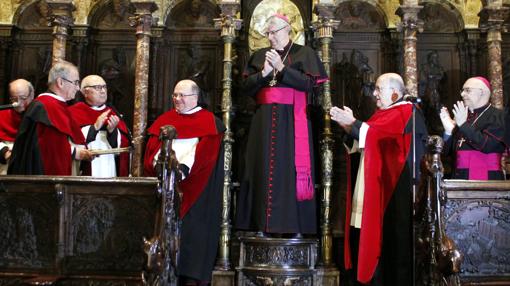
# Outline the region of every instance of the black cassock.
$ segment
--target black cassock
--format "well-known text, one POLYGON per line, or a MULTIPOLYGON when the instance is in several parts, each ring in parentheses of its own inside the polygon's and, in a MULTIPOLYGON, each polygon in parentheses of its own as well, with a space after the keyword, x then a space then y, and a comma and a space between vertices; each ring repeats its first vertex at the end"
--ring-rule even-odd
MULTIPOLYGON (((247 146, 245 173, 241 182, 241 188, 238 198, 236 217, 236 228, 243 230, 263 231, 270 233, 316 233, 316 195, 308 200, 297 201, 296 196, 296 183, 294 109, 293 104, 267 103, 261 104, 259 98, 262 90, 270 87, 270 83, 274 76, 271 72, 266 78, 261 73, 264 64, 265 54, 270 48, 264 48, 254 53, 250 59, 244 72, 245 80, 244 90, 245 94, 256 98, 258 106, 251 123, 247 146)), ((306 103, 310 104, 313 100, 314 93, 321 83, 327 80, 327 74, 319 58, 313 49, 290 42, 279 55, 284 59, 285 68, 276 75, 277 84, 271 87, 273 91, 282 90, 283 95, 290 89, 306 93, 306 103)), ((312 183, 313 185, 313 153, 311 123, 307 115, 308 135, 312 183)))
POLYGON ((469 112, 467 120, 463 125, 454 129, 452 136, 447 139, 445 149, 447 153, 452 153, 456 156, 455 160, 456 166, 453 176, 456 179, 466 179, 499 180, 504 178, 503 172, 501 171, 500 158, 506 147, 503 139, 505 131, 504 112, 489 104, 469 112), (461 154, 466 154, 471 157, 463 159, 461 154))

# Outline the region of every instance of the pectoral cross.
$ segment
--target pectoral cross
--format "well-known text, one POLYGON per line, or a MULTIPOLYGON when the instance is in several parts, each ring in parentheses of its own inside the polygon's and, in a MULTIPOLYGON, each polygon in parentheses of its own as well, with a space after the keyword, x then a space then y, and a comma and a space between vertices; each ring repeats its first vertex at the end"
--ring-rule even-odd
POLYGON ((458 147, 459 149, 466 140, 462 137, 458 142, 458 147))

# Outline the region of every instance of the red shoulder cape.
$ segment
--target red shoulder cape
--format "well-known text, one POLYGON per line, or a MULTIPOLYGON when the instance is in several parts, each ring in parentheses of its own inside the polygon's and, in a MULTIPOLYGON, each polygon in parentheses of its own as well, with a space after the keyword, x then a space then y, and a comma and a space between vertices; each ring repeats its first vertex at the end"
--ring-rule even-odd
MULTIPOLYGON (((98 116, 107 110, 111 110, 111 114, 116 115, 120 117, 111 107, 107 107, 102 110, 93 110, 90 106, 83 102, 79 102, 69 107, 69 109, 75 122, 81 127, 89 125, 93 125, 96 121, 98 116)), ((129 133, 127 126, 123 120, 121 119, 116 127, 120 130, 121 138, 121 145, 118 147, 126 147, 130 146, 129 133)), ((119 176, 129 176, 129 153, 122 153, 119 157, 119 176)))
POLYGON ((154 157, 161 147, 161 143, 158 139, 160 128, 165 125, 171 125, 175 127, 177 132, 177 139, 195 138, 199 137, 199 142, 196 149, 195 160, 190 173, 184 180, 179 183, 179 187, 183 194, 183 199, 179 215, 183 218, 206 187, 217 160, 219 154, 223 133, 218 131, 216 125, 216 120, 214 114, 204 109, 192 114, 179 114, 173 109, 160 116, 148 130, 150 137, 146 147, 144 165, 145 175, 150 176, 157 176, 152 164, 154 157))
MULTIPOLYGON (((364 176, 365 182, 364 197, 360 235, 358 259, 358 267, 357 280, 363 283, 370 283, 378 263, 381 251, 384 211, 389 202, 408 156, 412 137, 410 133, 405 134, 405 128, 412 114, 412 103, 403 103, 387 109, 376 111, 372 117, 366 122, 369 126, 364 149, 364 176)), ((347 191, 344 249, 344 261, 346 269, 351 269, 352 265, 350 249, 349 233, 352 201, 350 187, 347 191)))
POLYGON ((0 140, 14 142, 22 118, 21 114, 17 112, 13 109, 4 110, 0 111, 0 140))

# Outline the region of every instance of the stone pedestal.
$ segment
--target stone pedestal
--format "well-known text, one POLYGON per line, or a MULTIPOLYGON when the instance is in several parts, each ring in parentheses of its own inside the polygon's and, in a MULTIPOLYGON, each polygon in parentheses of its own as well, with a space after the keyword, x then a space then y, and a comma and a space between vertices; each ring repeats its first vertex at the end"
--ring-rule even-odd
POLYGON ((317 257, 317 248, 318 240, 314 239, 293 239, 271 238, 245 237, 240 239, 241 243, 240 256, 237 285, 239 286, 272 285, 314 285, 316 274, 315 266, 317 257))

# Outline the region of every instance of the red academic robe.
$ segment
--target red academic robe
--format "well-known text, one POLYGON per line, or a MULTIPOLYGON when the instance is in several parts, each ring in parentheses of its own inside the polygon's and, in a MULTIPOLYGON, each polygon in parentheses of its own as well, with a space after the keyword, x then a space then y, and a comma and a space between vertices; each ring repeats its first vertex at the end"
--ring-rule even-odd
POLYGON ((8 171, 9 174, 42 175, 72 175, 72 157, 70 139, 74 144, 85 145, 85 140, 78 125, 73 120, 66 103, 44 93, 38 96, 29 107, 22 120, 20 126, 15 142, 8 171))
POLYGON ((13 109, 4 110, 0 111, 0 140, 5 141, 14 142, 22 118, 21 114, 17 112, 13 109))
MULTIPOLYGON (((412 114, 412 104, 405 102, 383 110, 377 110, 367 122, 369 128, 366 134, 364 164, 365 168, 364 173, 365 187, 359 245, 357 280, 363 283, 369 283, 372 279, 380 258, 381 250, 384 212, 391 198, 404 167, 410 150, 412 134, 405 132, 405 128, 412 114)), ((346 269, 352 269, 349 235, 350 231, 351 207, 352 201, 348 199, 346 203, 346 215, 344 249, 344 261, 346 269)), ((352 197, 350 187, 346 198, 352 197)))
POLYGON ((219 130, 216 124, 216 120, 214 114, 204 109, 192 114, 179 114, 173 109, 160 116, 148 130, 150 137, 146 147, 144 166, 145 176, 157 176, 152 163, 156 154, 160 150, 161 144, 159 140, 160 127, 167 125, 171 125, 175 127, 177 132, 177 139, 199 138, 199 142, 196 149, 195 158, 190 174, 184 180, 179 183, 179 187, 183 194, 180 215, 182 219, 197 199, 198 199, 208 183, 209 178, 216 164, 218 157, 223 134, 223 130, 219 130))
MULTIPOLYGON (((75 122, 81 127, 89 125, 93 125, 96 121, 98 116, 107 110, 111 110, 110 115, 115 115, 119 116, 111 107, 107 107, 102 110, 96 110, 92 109, 89 105, 83 102, 78 102, 69 108, 75 122)), ((118 176, 129 176, 129 153, 123 153, 119 155, 118 176)), ((130 146, 129 131, 124 121, 120 120, 117 126, 120 132, 121 138, 121 143, 120 148, 128 147, 130 146)), ((90 175, 90 164, 89 162, 88 174, 85 173, 84 175, 90 175)))

